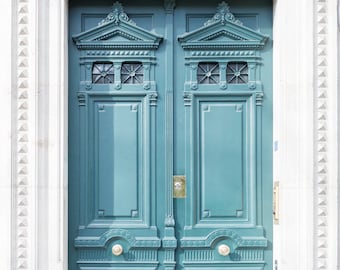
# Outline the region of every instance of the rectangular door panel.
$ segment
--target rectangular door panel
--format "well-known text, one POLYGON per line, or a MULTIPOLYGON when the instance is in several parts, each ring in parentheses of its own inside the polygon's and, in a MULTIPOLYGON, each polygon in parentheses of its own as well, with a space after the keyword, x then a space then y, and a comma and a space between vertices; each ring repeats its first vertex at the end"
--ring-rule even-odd
POLYGON ((191 228, 245 227, 254 227, 255 206, 255 180, 256 176, 254 150, 255 133, 251 127, 255 125, 254 99, 251 95, 239 96, 231 96, 220 94, 212 97, 209 93, 193 95, 192 108, 188 106, 186 114, 187 119, 186 124, 186 163, 188 182, 188 187, 192 195, 186 199, 187 205, 186 211, 192 214, 187 214, 186 225, 191 228))
POLYGON ((142 177, 141 170, 143 166, 143 162, 141 154, 142 136, 142 119, 140 115, 141 106, 137 103, 121 102, 119 103, 114 102, 110 103, 96 103, 95 130, 95 154, 98 158, 96 160, 95 174, 98 179, 95 183, 98 183, 98 192, 97 196, 99 200, 98 212, 98 216, 103 217, 112 217, 117 219, 124 218, 138 218, 138 214, 142 210, 138 208, 142 205, 142 194, 141 190, 142 182, 142 177))
POLYGON ((93 164, 93 171, 90 167, 87 184, 88 204, 87 213, 91 217, 88 227, 114 227, 149 226, 150 206, 149 197, 151 186, 149 175, 150 149, 150 124, 148 120, 149 112, 146 108, 147 99, 146 95, 138 96, 128 96, 102 95, 93 93, 89 97, 88 119, 87 123, 89 132, 88 137, 88 156, 89 164, 93 164), (92 202, 95 207, 93 211, 92 202))
POLYGON ((244 120, 242 108, 242 104, 219 102, 201 102, 199 110, 200 111, 199 128, 199 149, 198 154, 200 158, 200 176, 199 176, 201 200, 201 220, 220 218, 242 217, 243 213, 244 183, 243 175, 246 175, 243 170, 243 160, 245 155, 243 151, 244 131, 244 120))

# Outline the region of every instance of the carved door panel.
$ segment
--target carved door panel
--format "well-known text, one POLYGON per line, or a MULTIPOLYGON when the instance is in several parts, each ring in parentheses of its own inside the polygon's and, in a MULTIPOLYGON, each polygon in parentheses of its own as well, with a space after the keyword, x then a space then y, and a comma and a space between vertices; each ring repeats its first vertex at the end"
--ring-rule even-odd
POLYGON ((235 3, 230 6, 223 2, 213 1, 203 4, 185 1, 146 2, 139 4, 126 2, 113 4, 111 8, 105 4, 70 0, 69 78, 69 269, 253 269, 272 269, 271 175, 272 107, 271 78, 271 2, 264 0, 256 5, 235 3))

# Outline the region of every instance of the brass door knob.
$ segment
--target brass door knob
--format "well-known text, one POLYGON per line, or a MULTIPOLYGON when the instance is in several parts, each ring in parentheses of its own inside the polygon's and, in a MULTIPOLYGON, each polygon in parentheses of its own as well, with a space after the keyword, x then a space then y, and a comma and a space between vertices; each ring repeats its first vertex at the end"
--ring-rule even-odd
POLYGON ((224 244, 221 244, 218 248, 218 253, 222 256, 226 256, 230 254, 230 247, 224 244))
POLYGON ((119 244, 117 244, 113 246, 112 249, 112 254, 116 256, 120 256, 123 252, 124 251, 122 246, 119 244))

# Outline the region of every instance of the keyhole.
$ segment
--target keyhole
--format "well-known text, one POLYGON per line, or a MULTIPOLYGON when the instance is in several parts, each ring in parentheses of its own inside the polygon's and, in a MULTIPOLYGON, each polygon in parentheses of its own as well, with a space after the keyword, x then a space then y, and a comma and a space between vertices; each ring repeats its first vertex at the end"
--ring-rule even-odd
POLYGON ((176 182, 175 185, 175 189, 179 190, 180 189, 182 188, 182 183, 180 182, 176 182))

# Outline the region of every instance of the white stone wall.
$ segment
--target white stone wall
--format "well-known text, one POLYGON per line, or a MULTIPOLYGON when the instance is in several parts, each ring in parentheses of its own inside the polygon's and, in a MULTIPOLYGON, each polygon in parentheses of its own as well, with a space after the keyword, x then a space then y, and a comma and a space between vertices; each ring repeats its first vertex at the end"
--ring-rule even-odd
MULTIPOLYGON (((1 2, 2 13, 0 17, 1 49, 0 77, 2 85, 0 96, 1 147, 0 152, 0 232, 0 269, 20 269, 67 270, 67 0, 5 0, 1 2)), ((279 270, 338 269, 339 236, 338 231, 338 194, 339 190, 338 179, 338 117, 339 113, 338 80, 339 65, 338 46, 337 0, 275 0, 274 6, 274 139, 277 148, 274 154, 274 181, 280 181, 280 224, 274 226, 274 256, 279 270)))

